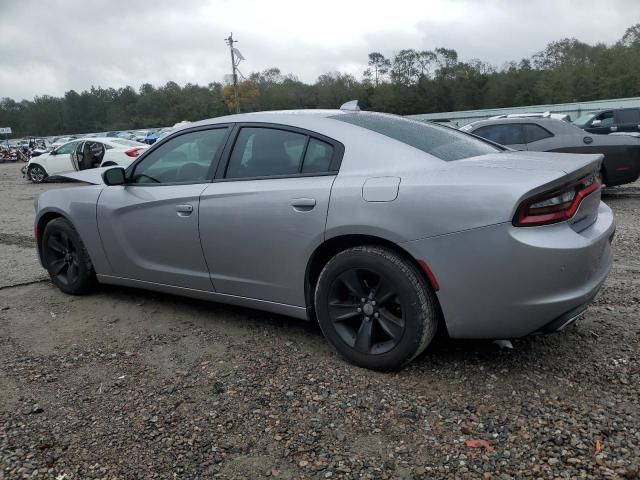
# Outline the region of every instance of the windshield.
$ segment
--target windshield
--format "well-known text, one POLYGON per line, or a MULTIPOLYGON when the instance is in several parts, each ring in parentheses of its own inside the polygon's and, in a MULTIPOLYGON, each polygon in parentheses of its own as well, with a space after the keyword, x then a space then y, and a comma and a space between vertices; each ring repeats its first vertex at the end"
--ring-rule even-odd
POLYGON ((452 128, 409 119, 394 115, 363 112, 350 114, 342 114, 329 117, 330 118, 352 124, 386 136, 411 146, 445 161, 452 161, 502 151, 499 147, 452 128))
POLYGON ((585 126, 596 114, 597 113, 591 112, 588 113, 583 115, 579 117, 575 120, 572 123, 581 128, 585 126))

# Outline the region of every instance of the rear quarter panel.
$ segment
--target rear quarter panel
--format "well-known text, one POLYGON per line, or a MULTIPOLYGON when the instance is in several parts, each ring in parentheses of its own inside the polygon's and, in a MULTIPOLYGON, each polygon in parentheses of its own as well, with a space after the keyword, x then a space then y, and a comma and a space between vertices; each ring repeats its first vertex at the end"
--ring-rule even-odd
POLYGON ((326 231, 327 238, 347 234, 362 234, 379 236, 397 243, 446 234, 511 221, 523 194, 560 176, 557 171, 492 168, 486 164, 475 166, 473 159, 461 161, 446 162, 438 160, 434 164, 428 155, 413 149, 395 149, 396 161, 391 158, 386 163, 395 163, 396 169, 387 167, 384 171, 372 172, 349 168, 341 170, 332 188, 326 231), (400 178, 399 192, 395 200, 384 202, 365 201, 362 194, 363 183, 369 178, 390 175, 400 178), (397 160, 398 156, 402 156, 402 163, 397 160))

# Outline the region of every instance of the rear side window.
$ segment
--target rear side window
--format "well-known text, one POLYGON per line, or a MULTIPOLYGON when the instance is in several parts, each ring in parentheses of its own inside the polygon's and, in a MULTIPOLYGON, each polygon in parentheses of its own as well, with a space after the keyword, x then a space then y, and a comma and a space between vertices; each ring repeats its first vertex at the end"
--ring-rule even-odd
POLYGON ((331 161, 333 157, 334 151, 333 147, 328 143, 311 138, 309 141, 303 164, 302 173, 312 173, 329 172, 331 161))
POLYGON ((536 124, 524 124, 523 127, 526 140, 526 143, 530 143, 552 137, 554 136, 549 131, 542 127, 536 124))
POLYGON ((636 109, 624 109, 626 110, 615 111, 615 122, 618 124, 632 123, 639 124, 640 122, 640 110, 636 109))
POLYGON ((306 135, 288 131, 269 128, 254 127, 245 127, 240 130, 231 155, 227 169, 226 178, 243 178, 272 176, 293 175, 299 172, 307 139, 306 135))
POLYGON ((524 144, 525 142, 523 129, 521 124, 499 124, 483 126, 472 132, 477 135, 502 145, 524 144))
POLYGON ((329 117, 333 119, 358 126, 386 136, 411 146, 445 161, 452 161, 502 151, 497 147, 451 128, 430 124, 397 116, 377 113, 360 112, 351 114, 341 114, 329 117))

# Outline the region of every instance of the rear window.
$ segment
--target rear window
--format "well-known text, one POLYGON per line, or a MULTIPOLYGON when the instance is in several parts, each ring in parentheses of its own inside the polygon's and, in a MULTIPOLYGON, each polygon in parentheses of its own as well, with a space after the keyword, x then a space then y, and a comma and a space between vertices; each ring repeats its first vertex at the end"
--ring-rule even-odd
POLYGON ((126 139, 122 138, 115 138, 110 140, 114 143, 115 143, 126 146, 138 147, 145 146, 143 143, 126 139))
POLYGON ((386 136, 411 146, 445 161, 452 161, 501 151, 499 148, 474 137, 449 127, 435 125, 392 115, 373 113, 364 113, 359 113, 334 115, 330 118, 352 124, 386 136))

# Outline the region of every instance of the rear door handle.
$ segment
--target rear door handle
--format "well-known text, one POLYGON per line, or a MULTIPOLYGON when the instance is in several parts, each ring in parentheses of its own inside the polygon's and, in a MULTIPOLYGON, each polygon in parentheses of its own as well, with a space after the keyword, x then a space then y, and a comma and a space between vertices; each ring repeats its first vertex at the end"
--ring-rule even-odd
POLYGON ((306 211, 310 210, 314 208, 316 204, 316 200, 313 198, 296 198, 291 200, 291 204, 294 209, 300 211, 306 211))
POLYGON ((189 204, 185 204, 181 205, 177 205, 176 208, 177 215, 182 217, 186 217, 190 215, 193 211, 193 206, 189 204))

